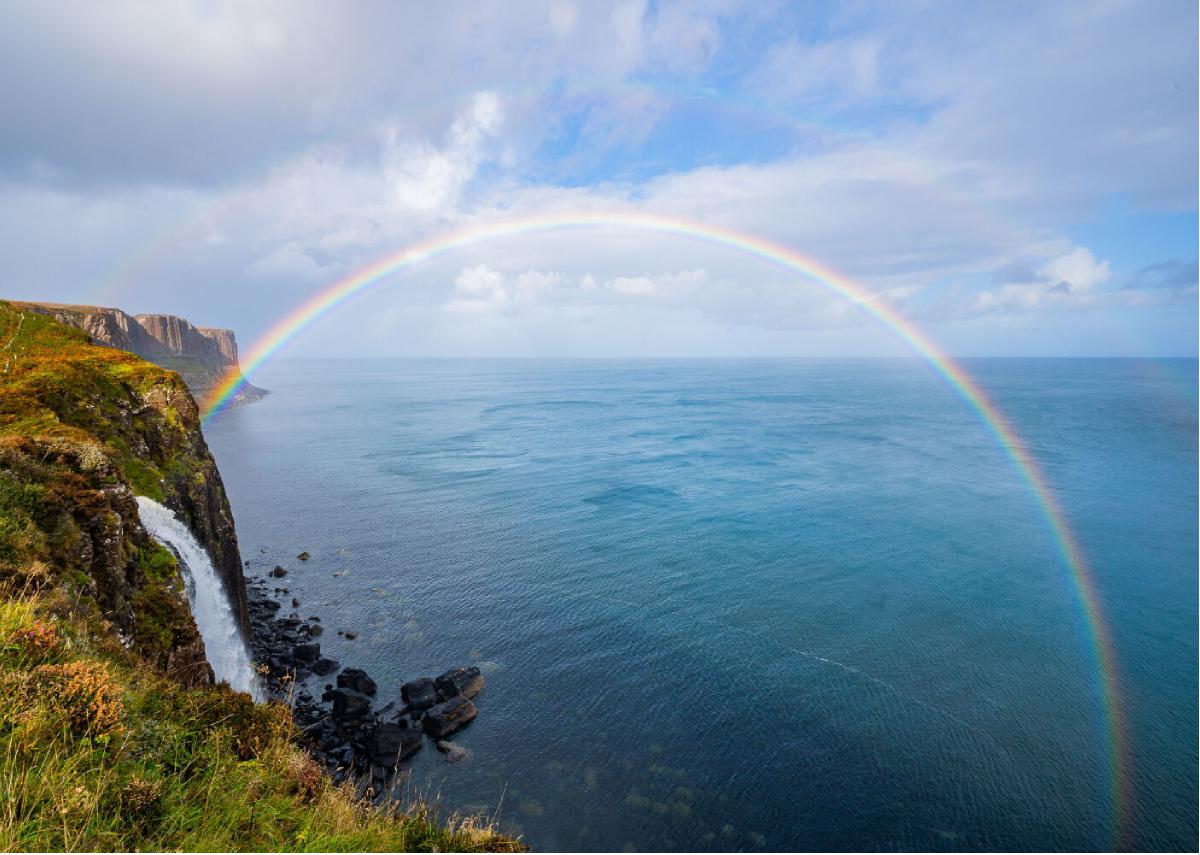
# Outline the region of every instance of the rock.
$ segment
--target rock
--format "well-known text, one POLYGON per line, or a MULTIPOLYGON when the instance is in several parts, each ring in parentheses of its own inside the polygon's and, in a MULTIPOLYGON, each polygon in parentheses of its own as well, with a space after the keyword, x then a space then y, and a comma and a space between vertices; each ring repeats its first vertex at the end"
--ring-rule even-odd
POLYGON ((418 751, 423 743, 420 729, 403 727, 399 724, 380 722, 375 726, 370 749, 370 759, 372 763, 391 769, 418 751))
POLYGON ((468 750, 456 743, 446 740, 441 740, 436 743, 437 749, 446 755, 446 760, 451 763, 456 763, 466 759, 471 755, 468 750))
POLYGON ((288 571, 283 567, 279 565, 275 565, 277 566, 271 571, 271 575, 276 578, 281 578, 287 575, 288 571))
POLYGON ((374 696, 377 691, 377 686, 374 680, 362 669, 352 668, 346 668, 337 676, 336 683, 339 688, 348 688, 365 695, 374 696))
POLYGON ((456 731, 469 722, 476 716, 477 710, 473 703, 464 697, 458 695, 427 710, 422 718, 422 722, 425 732, 436 739, 446 736, 456 731))
POLYGON ((316 615, 309 615, 308 620, 313 622, 317 622, 321 621, 321 620, 320 616, 316 615))
POLYGON ((357 633, 352 631, 345 631, 345 632, 338 633, 348 640, 355 640, 357 637, 357 633))
POLYGON ((306 561, 311 557, 307 551, 303 551, 297 556, 298 560, 306 561))
POLYGON ((332 697, 332 716, 340 722, 358 721, 365 718, 369 715, 371 707, 371 700, 367 696, 348 688, 335 688, 330 693, 332 697))
POLYGON ((413 710, 423 711, 435 705, 438 700, 434 680, 425 676, 402 685, 400 690, 402 699, 407 706, 413 710))
POLYGON ((293 608, 297 608, 300 606, 300 602, 298 598, 293 597, 292 600, 292 606, 293 608))
POLYGON ((315 624, 310 626, 308 632, 309 636, 313 638, 321 636, 323 633, 323 627, 315 624))
POLYGON ((297 644, 294 649, 294 657, 297 662, 304 663, 315 663, 320 657, 320 645, 313 643, 297 644))
POLYGON ((484 680, 480 671, 476 666, 454 668, 435 679, 435 686, 440 698, 446 699, 460 695, 468 699, 475 697, 484 688, 484 680))

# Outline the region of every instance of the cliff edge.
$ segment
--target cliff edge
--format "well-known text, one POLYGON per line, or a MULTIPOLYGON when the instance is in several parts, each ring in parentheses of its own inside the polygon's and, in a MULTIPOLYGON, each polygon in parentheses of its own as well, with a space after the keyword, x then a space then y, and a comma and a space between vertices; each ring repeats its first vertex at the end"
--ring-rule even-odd
MULTIPOLYGON (((128 351, 160 366, 175 371, 181 375, 195 398, 204 401, 232 369, 239 370, 237 342, 233 330, 193 326, 187 319, 165 314, 141 314, 132 316, 119 309, 96 306, 14 301, 10 304, 19 310, 47 315, 62 323, 84 331, 93 344, 128 351)), ((244 382, 233 400, 234 404, 248 403, 264 396, 266 391, 244 382)))
MULTIPOLYGON (((219 474, 201 434, 197 404, 179 376, 120 349, 93 345, 91 332, 59 323, 47 314, 0 301, 0 781, 0 851, 299 851, 517 851, 521 844, 470 818, 439 821, 427 804, 375 806, 357 796, 352 780, 336 786, 298 745, 299 733, 286 704, 261 703, 214 680, 189 604, 187 580, 175 556, 147 534, 135 498, 142 494, 174 510, 210 554, 246 625, 245 590, 233 521, 219 474)), ((124 315, 101 313, 92 317, 133 340, 139 333, 124 315)), ((162 335, 184 349, 188 326, 162 335)))

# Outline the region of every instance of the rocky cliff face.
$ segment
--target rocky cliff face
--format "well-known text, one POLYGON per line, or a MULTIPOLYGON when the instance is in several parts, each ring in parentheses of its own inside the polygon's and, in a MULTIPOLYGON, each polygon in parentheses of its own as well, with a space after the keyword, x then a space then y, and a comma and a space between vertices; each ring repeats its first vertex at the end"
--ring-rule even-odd
POLYGON ((238 365, 238 349, 233 331, 228 329, 197 327, 197 331, 202 335, 212 340, 216 345, 217 349, 228 365, 238 365))
MULTIPOLYGON (((155 314, 130 315, 119 309, 94 306, 20 302, 13 302, 18 309, 49 315, 61 323, 81 329, 88 334, 94 344, 129 351, 161 366, 178 372, 196 397, 202 400, 221 383, 229 371, 238 369, 236 340, 232 330, 196 327, 185 319, 173 315, 155 314)), ((263 397, 264 391, 246 383, 235 398, 235 403, 245 403, 263 397)))
MULTIPOLYGON (((139 519, 134 495, 146 495, 177 511, 210 553, 247 635, 249 631, 245 584, 232 514, 218 470, 201 433, 198 406, 179 376, 119 350, 93 346, 83 334, 23 308, 0 302, 0 521, 0 579, 50 575, 92 601, 132 648, 187 683, 212 682, 202 642, 189 610, 180 572, 173 558, 147 535, 139 519)), ((124 314, 95 313, 90 316, 106 333, 138 336, 124 314)))
MULTIPOLYGON (((135 319, 139 326, 148 333, 169 356, 179 356, 200 359, 215 365, 227 366, 233 363, 223 353, 212 338, 205 335, 188 321, 173 315, 153 314, 138 314, 135 319)), ((232 331, 224 331, 232 338, 232 331)))

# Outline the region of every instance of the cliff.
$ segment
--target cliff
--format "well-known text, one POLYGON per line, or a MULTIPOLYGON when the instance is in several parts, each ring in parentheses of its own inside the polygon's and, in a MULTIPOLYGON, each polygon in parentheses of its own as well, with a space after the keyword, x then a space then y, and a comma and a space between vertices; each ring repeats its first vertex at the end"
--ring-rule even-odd
MULTIPOLYGON (((200 432, 198 407, 180 378, 123 352, 90 347, 87 337, 34 314, 3 305, 3 373, 0 384, 0 477, 5 477, 7 505, 0 531, 0 575, 15 558, 33 559, 55 570, 81 572, 80 585, 118 629, 156 662, 172 671, 188 671, 188 681, 212 681, 178 573, 166 574, 162 554, 140 525, 133 491, 161 502, 181 514, 210 554, 232 600, 244 632, 249 631, 244 581, 232 514, 218 471, 200 432), (17 503, 12 494, 19 484, 23 499, 17 503), (153 601, 153 609, 134 608, 153 601)), ((131 338, 142 328, 118 315, 94 315, 131 338)))
MULTIPOLYGON (((191 851, 285 850, 516 851, 519 844, 472 820, 437 821, 428 805, 376 807, 356 797, 352 781, 337 787, 298 745, 299 736, 289 708, 214 684, 176 557, 147 535, 134 496, 146 495, 178 512, 214 559, 245 620, 245 589, 229 503, 200 429, 197 404, 179 376, 122 350, 91 344, 91 333, 0 300, 0 781, 0 850, 191 851)), ((106 335, 139 336, 127 315, 89 313, 106 335)), ((186 348, 185 326, 162 335, 186 348)))
MULTIPOLYGON (((204 400, 229 372, 238 368, 238 352, 233 330, 193 326, 188 320, 173 315, 155 314, 130 315, 119 309, 106 307, 13 301, 12 305, 20 310, 45 314, 64 324, 75 327, 87 333, 92 343, 131 352, 162 367, 178 372, 197 399, 204 400)), ((245 383, 234 398, 234 403, 246 403, 261 398, 266 391, 245 383)))

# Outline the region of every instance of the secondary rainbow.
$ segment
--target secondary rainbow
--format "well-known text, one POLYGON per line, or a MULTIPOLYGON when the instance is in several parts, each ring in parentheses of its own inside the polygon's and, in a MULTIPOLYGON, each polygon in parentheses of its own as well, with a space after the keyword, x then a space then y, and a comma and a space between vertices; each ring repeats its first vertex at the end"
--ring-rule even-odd
POLYGON ((808 279, 850 301, 888 327, 921 356, 975 412, 1022 477, 1048 527, 1072 585, 1083 616, 1098 681, 1098 699, 1105 730, 1105 749, 1114 846, 1122 846, 1130 817, 1128 740, 1114 648, 1093 578, 1080 547, 1049 484, 1012 425, 965 370, 937 348, 929 338, 895 310, 856 283, 832 269, 785 246, 731 229, 665 216, 636 213, 585 213, 507 219, 475 225, 422 241, 390 255, 319 292, 278 322, 247 351, 242 371, 234 367, 210 396, 204 411, 205 420, 222 410, 251 375, 321 317, 369 288, 414 265, 475 244, 539 232, 586 228, 633 229, 705 241, 745 253, 808 279))

